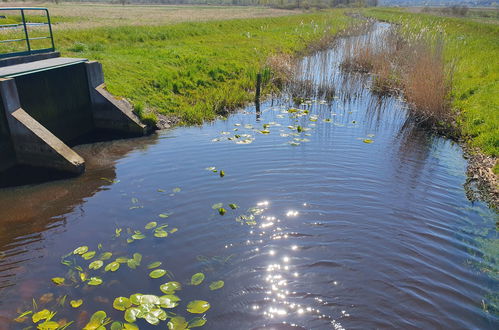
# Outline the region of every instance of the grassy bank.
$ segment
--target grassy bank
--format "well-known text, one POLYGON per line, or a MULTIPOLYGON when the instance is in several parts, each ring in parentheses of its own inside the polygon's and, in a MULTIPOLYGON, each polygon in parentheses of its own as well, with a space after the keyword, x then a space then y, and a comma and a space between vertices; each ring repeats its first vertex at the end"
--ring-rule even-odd
POLYGON ((102 27, 91 29, 65 29, 57 31, 56 42, 63 55, 93 59, 103 63, 107 87, 113 94, 130 99, 144 117, 156 113, 180 118, 181 123, 188 124, 198 123, 214 117, 225 110, 237 107, 252 99, 256 73, 261 70, 268 56, 281 52, 288 53, 300 51, 309 43, 320 38, 327 33, 333 33, 345 27, 351 19, 338 10, 281 17, 216 21, 197 23, 185 23, 163 26, 134 26, 102 27))
MULTIPOLYGON (((378 8, 366 10, 366 14, 379 19, 402 24, 407 29, 414 31, 444 35, 445 42, 444 49, 446 62, 454 66, 453 74, 452 105, 457 114, 458 124, 464 138, 473 146, 478 147, 487 154, 495 157, 499 157, 499 92, 499 46, 499 25, 490 23, 478 22, 465 18, 438 17, 430 14, 410 13, 395 9, 378 8)), ((496 164, 496 173, 498 168, 496 164)))

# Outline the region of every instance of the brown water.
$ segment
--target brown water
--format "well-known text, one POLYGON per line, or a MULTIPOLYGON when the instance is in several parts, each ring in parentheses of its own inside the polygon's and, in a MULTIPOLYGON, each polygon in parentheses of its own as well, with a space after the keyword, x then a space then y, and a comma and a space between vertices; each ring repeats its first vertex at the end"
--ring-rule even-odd
MULTIPOLYGON (((335 80, 336 96, 329 101, 317 99, 295 107, 309 111, 287 111, 294 106, 286 97, 262 104, 260 114, 251 106, 225 119, 195 127, 163 131, 153 136, 77 147, 87 161, 87 172, 78 178, 0 190, 0 329, 24 328, 32 323, 11 323, 18 313, 32 309, 33 297, 39 307, 57 311, 56 319, 76 320, 71 328, 83 328, 92 313, 103 309, 112 319, 123 321, 123 313, 112 308, 114 298, 135 293, 162 295, 159 286, 169 278, 151 279, 146 264, 162 260, 161 268, 171 271, 175 280, 182 283, 181 304, 172 310, 190 320, 196 315, 186 312, 186 303, 197 298, 210 302, 211 307, 206 313, 206 329, 302 328, 329 329, 403 328, 498 329, 497 214, 480 203, 469 203, 463 190, 466 162, 458 145, 404 124, 406 112, 404 103, 394 98, 379 100, 363 87, 365 80, 343 81, 337 67, 341 54, 333 50, 303 60, 307 72, 316 72, 319 81, 335 80), (139 252, 144 256, 140 266, 131 270, 124 264, 115 272, 88 269, 89 260, 71 256, 89 276, 101 276, 104 284, 92 287, 78 280, 71 284, 67 266, 61 264, 61 256, 84 244, 96 251, 101 243, 100 252, 113 251, 113 259, 139 252), (165 238, 156 238, 144 226, 151 221, 170 224, 166 229, 179 228, 165 238), (142 231, 147 237, 127 244, 127 228, 142 231), (202 271, 207 277, 200 286, 187 285, 192 275, 202 271), (226 281, 223 288, 212 292, 207 286, 216 279, 226 281), (67 286, 54 286, 51 277, 66 277, 67 286), (85 302, 77 309, 68 306, 68 300, 81 298, 85 302), (222 216, 211 205, 222 202, 227 213, 222 216), (206 168, 213 166, 226 172, 224 178, 206 168), (62 307, 54 300, 66 294, 67 300, 62 307), (120 237, 114 237, 117 227, 123 230, 120 237), (240 207, 232 211, 228 203, 235 203, 240 207)), ((141 329, 154 328, 143 320, 137 321, 141 329)))

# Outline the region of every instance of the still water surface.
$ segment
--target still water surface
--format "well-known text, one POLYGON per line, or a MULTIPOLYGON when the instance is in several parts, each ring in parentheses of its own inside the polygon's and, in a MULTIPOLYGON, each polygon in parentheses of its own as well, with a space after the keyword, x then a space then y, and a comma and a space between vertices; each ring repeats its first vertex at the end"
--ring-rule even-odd
MULTIPOLYGON (((41 307, 59 311, 56 319, 76 320, 73 328, 82 328, 92 313, 102 309, 113 319, 122 321, 123 313, 112 309, 113 298, 139 293, 162 294, 158 287, 169 278, 151 279, 146 265, 157 260, 184 286, 179 294, 183 301, 174 311, 190 320, 194 315, 185 312, 186 303, 197 298, 210 302, 205 329, 257 329, 261 328, 350 329, 397 328, 498 329, 499 323, 496 310, 498 285, 495 245, 497 215, 482 204, 467 201, 464 189, 466 162, 458 145, 414 128, 403 128, 406 111, 403 102, 394 98, 378 100, 358 80, 354 85, 336 81, 336 96, 328 101, 315 99, 296 106, 285 97, 264 103, 259 114, 251 106, 227 118, 197 127, 175 128, 148 137, 76 147, 87 161, 87 172, 80 177, 37 185, 0 190, 0 329, 15 329, 29 326, 8 321, 31 307, 33 297, 41 307), (142 265, 133 270, 123 265, 115 272, 88 269, 89 261, 74 257, 90 276, 100 276, 105 283, 96 287, 79 283, 56 287, 50 279, 57 276, 68 278, 68 267, 61 264, 61 256, 84 244, 95 251, 101 243, 101 252, 112 251, 113 258, 142 253, 142 265), (144 226, 151 221, 170 224, 166 229, 179 228, 165 238, 156 238, 144 226), (80 308, 56 307, 55 298, 62 296, 85 301, 80 308), (127 244, 127 228, 142 231, 147 237, 127 244), (187 285, 192 275, 202 271, 207 277, 200 286, 187 285), (225 281, 224 288, 211 292, 208 284, 219 279, 225 281), (222 203, 227 212, 222 216, 212 205, 222 203), (224 178, 211 170, 209 166, 225 172, 224 178), (122 228, 121 237, 114 237, 116 229, 122 228), (237 204, 238 208, 232 211, 229 203, 237 204)), ((333 51, 304 59, 307 70, 329 68, 328 74, 339 75, 338 54, 333 51)), ((140 329, 155 328, 140 320, 140 329)))

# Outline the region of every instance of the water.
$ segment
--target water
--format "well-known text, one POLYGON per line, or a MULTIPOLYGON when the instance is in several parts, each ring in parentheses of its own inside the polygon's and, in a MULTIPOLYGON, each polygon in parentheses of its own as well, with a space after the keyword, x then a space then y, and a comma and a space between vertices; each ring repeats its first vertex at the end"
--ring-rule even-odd
MULTIPOLYGON (((123 313, 112 308, 114 298, 135 293, 162 295, 159 286, 170 279, 151 279, 146 265, 156 260, 164 263, 159 267, 171 271, 176 281, 182 282, 181 303, 174 311, 190 320, 197 315, 185 312, 186 303, 197 298, 210 302, 205 329, 303 328, 307 329, 412 328, 495 329, 499 326, 497 310, 497 214, 482 204, 467 201, 463 187, 466 163, 459 145, 405 125, 405 104, 396 98, 379 100, 362 87, 366 80, 341 80, 337 65, 342 52, 331 51, 304 60, 304 72, 330 71, 316 79, 335 81, 336 95, 329 103, 318 99, 296 107, 310 111, 287 111, 292 107, 286 97, 263 103, 259 114, 251 106, 225 119, 199 126, 164 131, 146 138, 108 142, 76 147, 87 161, 87 172, 78 178, 0 190, 0 329, 18 329, 31 324, 29 319, 22 323, 10 322, 21 312, 31 309, 34 297, 39 307, 57 311, 56 320, 76 321, 72 328, 82 328, 94 311, 103 310, 113 319, 123 321, 123 313), (124 264, 115 272, 88 269, 89 262, 79 256, 73 257, 89 276, 100 276, 105 283, 95 287, 80 283, 55 287, 50 278, 61 276, 69 283, 68 267, 61 263, 61 257, 82 244, 96 250, 114 252, 109 261, 138 252, 143 255, 142 265, 132 271, 124 264), (151 221, 170 224, 166 229, 179 228, 165 238, 156 238, 144 226, 151 221), (127 244, 127 228, 144 232, 147 238, 127 244), (200 286, 187 285, 192 275, 202 271, 207 277, 200 286), (218 279, 226 282, 223 288, 212 292, 207 286, 218 279), (83 305, 75 310, 67 304, 71 299, 83 299, 83 305), (212 208, 215 203, 224 203, 225 215, 212 208), (67 300, 62 308, 55 300, 66 294, 67 300), (225 172, 224 178, 207 168, 214 167, 225 172), (122 228, 121 237, 114 237, 116 228, 122 228), (239 206, 232 211, 229 202, 239 206), (253 143, 237 144, 244 139, 253 143), (162 219, 158 214, 171 214, 162 219)), ((140 329, 155 328, 140 320, 140 329)))

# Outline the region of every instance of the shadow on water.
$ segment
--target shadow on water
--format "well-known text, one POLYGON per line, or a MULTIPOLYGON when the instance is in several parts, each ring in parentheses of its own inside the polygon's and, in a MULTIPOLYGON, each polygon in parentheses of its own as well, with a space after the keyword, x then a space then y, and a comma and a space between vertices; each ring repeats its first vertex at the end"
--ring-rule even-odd
MULTIPOLYGON (((75 320, 74 328, 82 328, 95 311, 104 310, 111 319, 123 321, 123 312, 112 308, 114 298, 138 293, 161 295, 160 285, 172 280, 166 276, 153 280, 147 266, 157 261, 180 286, 180 305, 170 310, 190 320, 199 314, 186 313, 187 302, 202 299, 212 304, 206 315, 206 329, 230 329, 467 328, 496 329, 499 324, 497 313, 497 267, 494 251, 496 214, 480 203, 470 204, 463 189, 465 163, 458 145, 429 134, 406 122, 406 107, 399 98, 376 96, 369 91, 370 76, 345 74, 339 68, 342 40, 336 49, 315 54, 301 61, 299 79, 285 88, 283 96, 245 108, 225 119, 195 127, 181 127, 146 138, 82 145, 74 148, 88 161, 84 176, 35 185, 0 190, 0 329, 16 329, 30 324, 30 317, 18 324, 10 321, 24 311, 32 309, 32 298, 39 307, 57 311, 56 319, 75 320), (89 260, 70 252, 83 245, 92 251, 114 253, 98 270, 88 267, 101 256, 88 256, 89 260), (84 300, 77 309, 56 302, 64 297, 84 300), (101 278, 103 283, 95 287, 80 279, 81 275, 101 278), (116 271, 102 270, 115 259, 126 260, 116 271), (192 285, 192 275, 202 271, 206 279, 199 285, 192 285), (129 267, 132 254, 140 253, 142 265, 129 267), (51 282, 52 277, 65 277, 66 285, 56 286, 51 282), (224 287, 213 291, 208 285, 223 279, 224 287)), ((141 329, 155 329, 143 320, 136 321, 141 329)))
MULTIPOLYGON (((42 169, 35 169, 31 177, 26 178, 26 183, 32 184, 45 182, 44 184, 23 186, 0 191, 0 222, 1 226, 0 237, 0 289, 16 284, 16 276, 27 270, 22 265, 28 261, 37 259, 37 255, 24 256, 27 252, 37 250, 44 240, 44 232, 66 225, 65 214, 77 211, 82 204, 100 191, 105 190, 116 181, 115 163, 130 153, 139 150, 143 151, 157 142, 157 135, 148 137, 124 140, 119 140, 76 146, 75 150, 86 159, 87 172, 76 178, 69 178, 60 173, 55 173, 42 169), (58 181, 54 181, 54 174, 58 181)), ((15 177, 15 183, 23 182, 23 178, 15 177)), ((17 175, 24 172, 14 171, 10 174, 17 175)), ((22 170, 33 170, 28 167, 22 170)))

